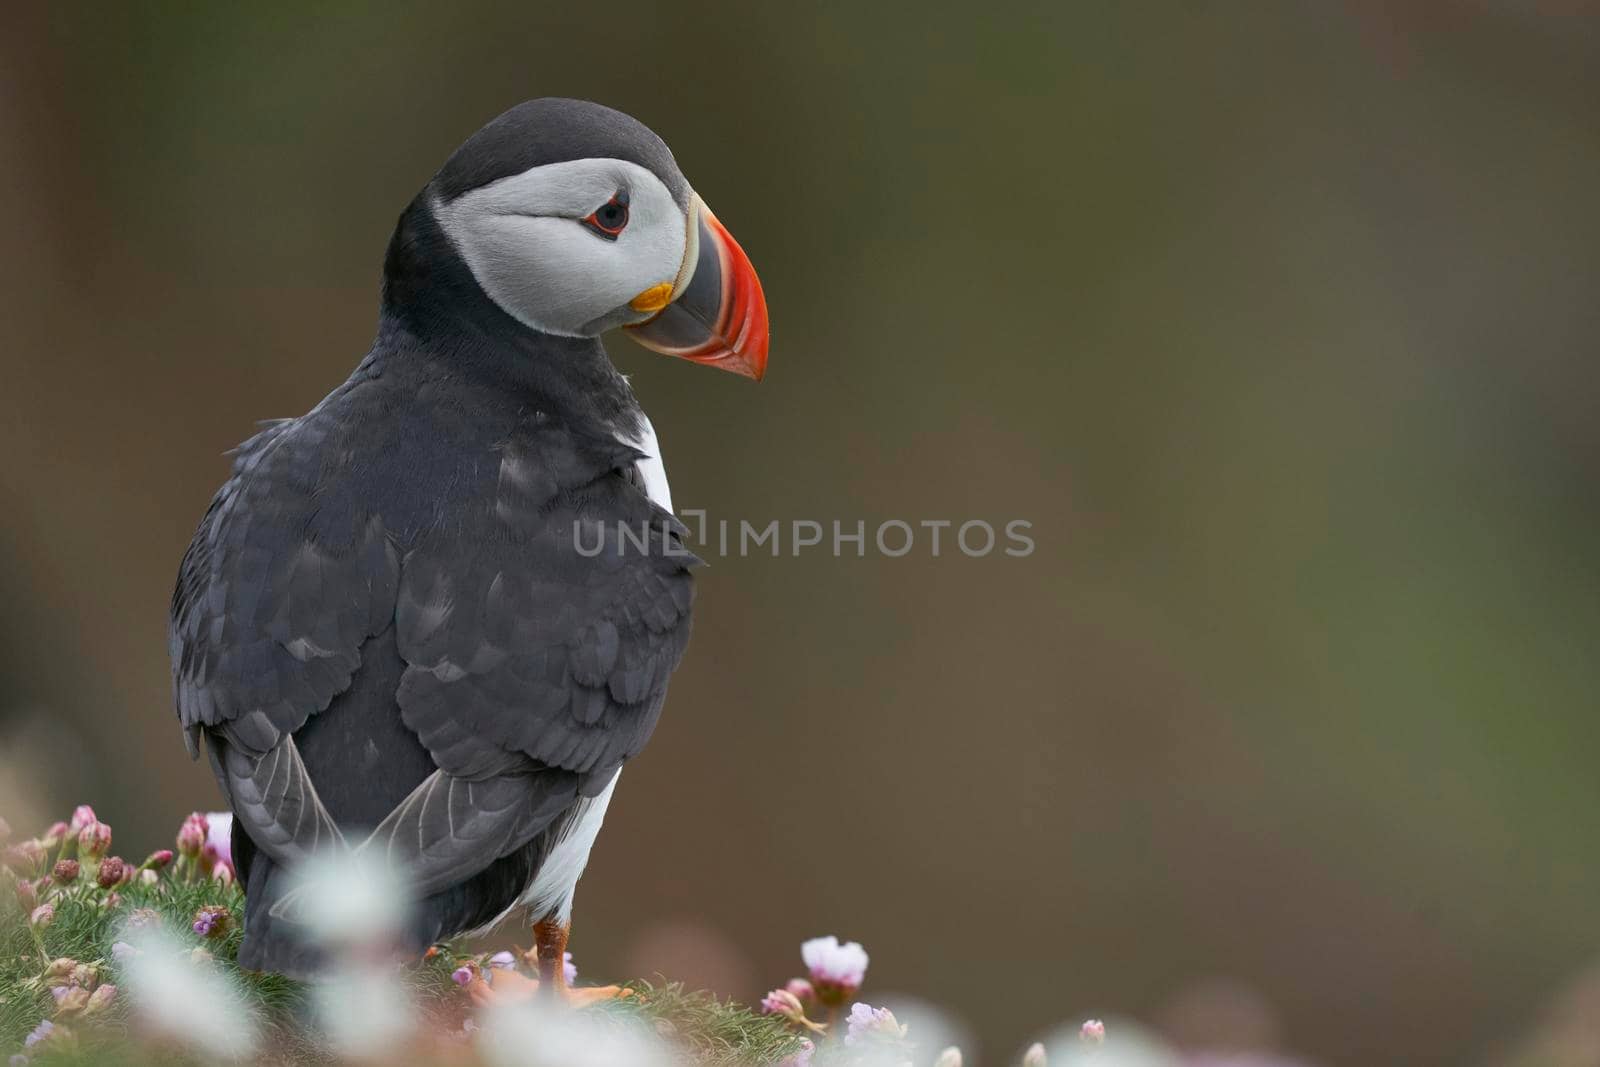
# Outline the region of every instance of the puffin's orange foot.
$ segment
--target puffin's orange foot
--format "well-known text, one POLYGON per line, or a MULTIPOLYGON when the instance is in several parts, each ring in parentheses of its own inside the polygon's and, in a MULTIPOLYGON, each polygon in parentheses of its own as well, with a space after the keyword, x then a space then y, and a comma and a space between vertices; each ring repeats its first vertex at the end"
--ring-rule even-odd
POLYGON ((566 1003, 575 1008, 582 1008, 606 1001, 625 998, 633 996, 633 990, 616 985, 594 987, 564 987, 557 992, 565 999, 566 1003))
MULTIPOLYGON (((483 975, 476 976, 466 988, 474 1003, 480 1006, 531 1003, 538 996, 541 986, 540 981, 510 969, 496 969, 489 972, 491 981, 486 981, 483 975)), ((632 990, 613 985, 600 987, 568 987, 563 983, 557 983, 554 992, 557 999, 571 1007, 582 1008, 607 1000, 631 996, 632 990)))

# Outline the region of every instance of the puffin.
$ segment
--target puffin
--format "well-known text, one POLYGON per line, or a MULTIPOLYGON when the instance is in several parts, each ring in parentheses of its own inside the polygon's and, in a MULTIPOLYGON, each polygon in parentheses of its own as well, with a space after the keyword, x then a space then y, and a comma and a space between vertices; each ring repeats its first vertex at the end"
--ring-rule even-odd
POLYGON ((377 336, 348 378, 301 417, 267 422, 239 447, 182 560, 170 609, 169 644, 177 714, 191 759, 203 748, 234 819, 233 857, 246 900, 240 966, 305 979, 327 971, 329 953, 310 936, 295 873, 320 854, 367 855, 398 873, 411 906, 401 938, 409 952, 489 928, 518 907, 528 909, 541 987, 561 991, 574 894, 625 764, 647 744, 689 640, 696 560, 675 517, 656 431, 601 342, 618 327, 653 351, 760 380, 769 349, 766 299, 749 257, 689 184, 662 139, 631 116, 590 101, 543 97, 514 106, 464 141, 400 215, 384 256, 377 336))

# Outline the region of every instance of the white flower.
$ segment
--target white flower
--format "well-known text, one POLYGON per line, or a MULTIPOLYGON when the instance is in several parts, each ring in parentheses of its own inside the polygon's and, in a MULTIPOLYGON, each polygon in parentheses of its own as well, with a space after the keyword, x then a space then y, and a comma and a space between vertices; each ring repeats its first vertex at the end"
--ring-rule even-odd
POLYGON ((217 1059, 231 1060, 247 1058, 257 1046, 257 1021, 248 1000, 238 985, 224 976, 207 960, 195 961, 184 945, 156 927, 138 929, 125 928, 124 936, 134 952, 124 954, 120 962, 136 1014, 149 1026, 217 1059))
POLYGON ((832 987, 852 993, 861 987, 869 961, 868 954, 858 942, 841 943, 832 935, 805 941, 801 947, 802 958, 808 969, 811 981, 819 987, 832 987))
POLYGON ((867 1004, 859 1002, 853 1005, 847 1021, 848 1032, 845 1038, 845 1045, 854 1045, 865 1040, 876 1039, 901 1040, 907 1036, 907 1028, 900 1024, 892 1012, 886 1008, 875 1008, 867 1004))
POLYGON ((308 928, 313 939, 325 946, 373 945, 385 942, 403 925, 409 903, 402 880, 376 856, 360 852, 348 853, 324 852, 301 864, 294 874, 294 887, 280 906, 308 928))
POLYGON ((395 1062, 394 1056, 415 1029, 417 1013, 408 988, 394 968, 346 961, 314 985, 317 1018, 333 1049, 348 1059, 395 1062))

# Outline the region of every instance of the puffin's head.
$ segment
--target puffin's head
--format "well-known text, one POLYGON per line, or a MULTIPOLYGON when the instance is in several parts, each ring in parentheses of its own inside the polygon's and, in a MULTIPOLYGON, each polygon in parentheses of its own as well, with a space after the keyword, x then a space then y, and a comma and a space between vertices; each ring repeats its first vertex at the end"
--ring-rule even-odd
POLYGON ((557 335, 594 336, 617 326, 629 327, 635 339, 654 350, 761 379, 768 353, 768 317, 760 282, 742 249, 688 184, 664 142, 645 126, 619 111, 585 101, 545 97, 517 105, 482 128, 453 154, 425 192, 440 227, 489 299, 528 328, 557 335))

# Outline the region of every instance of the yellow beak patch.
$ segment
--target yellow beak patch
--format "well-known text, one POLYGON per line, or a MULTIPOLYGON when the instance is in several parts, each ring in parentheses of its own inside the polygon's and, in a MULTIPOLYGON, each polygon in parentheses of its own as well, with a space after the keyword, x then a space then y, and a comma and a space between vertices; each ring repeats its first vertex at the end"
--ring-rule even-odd
POLYGON ((673 290, 673 282, 663 282, 647 289, 640 293, 629 301, 629 307, 636 311, 650 313, 658 312, 670 302, 673 290))

